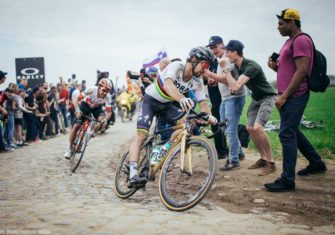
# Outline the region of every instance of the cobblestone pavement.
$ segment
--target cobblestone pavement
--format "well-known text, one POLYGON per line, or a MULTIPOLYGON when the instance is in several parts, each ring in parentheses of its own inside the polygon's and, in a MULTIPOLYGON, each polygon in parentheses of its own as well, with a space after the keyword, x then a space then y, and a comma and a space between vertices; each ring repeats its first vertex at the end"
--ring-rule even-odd
POLYGON ((128 123, 117 122, 105 135, 98 135, 90 142, 82 163, 79 167, 76 174, 69 173, 69 162, 62 157, 67 147, 68 136, 61 136, 8 153, 0 154, 0 234, 162 234, 295 234, 330 234, 335 231, 334 226, 312 227, 305 225, 286 224, 285 219, 286 213, 260 213, 238 214, 231 213, 208 202, 205 207, 203 203, 186 212, 180 213, 168 211, 160 201, 158 193, 148 199, 145 192, 139 192, 133 196, 137 199, 121 200, 114 194, 114 171, 118 158, 118 152, 123 151, 122 146, 130 141, 135 132, 135 121, 128 123))

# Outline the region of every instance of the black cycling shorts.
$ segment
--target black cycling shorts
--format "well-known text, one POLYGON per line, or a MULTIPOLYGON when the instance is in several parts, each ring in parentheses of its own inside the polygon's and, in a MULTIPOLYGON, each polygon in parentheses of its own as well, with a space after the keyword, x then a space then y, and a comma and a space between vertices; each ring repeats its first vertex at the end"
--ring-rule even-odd
POLYGON ((87 118, 84 116, 90 116, 91 113, 95 119, 98 119, 103 113, 102 107, 101 106, 94 108, 90 108, 88 104, 85 102, 81 102, 80 105, 80 110, 83 115, 78 119, 77 117, 75 122, 81 125, 82 124, 86 121, 87 118))
POLYGON ((167 123, 171 124, 172 125, 176 125, 176 121, 181 118, 185 114, 180 108, 176 106, 171 102, 166 103, 162 103, 156 100, 150 96, 146 94, 143 99, 141 103, 140 109, 137 121, 137 129, 138 131, 142 131, 146 133, 148 133, 154 116, 158 117, 167 123))

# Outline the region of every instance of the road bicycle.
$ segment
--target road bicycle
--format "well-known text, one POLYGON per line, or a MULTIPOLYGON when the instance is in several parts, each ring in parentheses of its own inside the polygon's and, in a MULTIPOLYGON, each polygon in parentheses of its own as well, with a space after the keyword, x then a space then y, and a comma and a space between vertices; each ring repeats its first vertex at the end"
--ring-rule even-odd
MULTIPOLYGON (((168 209, 174 211, 184 211, 192 208, 196 205, 203 199, 210 189, 214 181, 217 170, 217 153, 212 143, 205 137, 200 135, 198 136, 193 135, 193 130, 197 127, 204 125, 203 121, 199 125, 199 120, 208 120, 207 113, 195 113, 193 110, 187 114, 185 123, 159 131, 154 130, 140 149, 140 155, 138 163, 138 171, 140 177, 145 177, 152 182, 160 169, 159 180, 159 192, 161 200, 168 209), (159 163, 153 166, 150 165, 150 158, 152 151, 159 143, 158 139, 159 134, 165 131, 181 129, 171 147, 163 157, 159 163)), ((145 184, 131 188, 130 189, 128 184, 129 176, 129 168, 128 163, 129 151, 123 155, 118 164, 115 177, 115 184, 117 196, 123 199, 130 198, 138 189, 145 189, 145 184)), ((224 122, 217 125, 223 126, 224 122)))
POLYGON ((95 119, 91 116, 85 116, 86 120, 85 121, 81 126, 78 132, 75 140, 72 146, 70 156, 70 170, 73 174, 79 166, 81 162, 85 152, 88 143, 90 139, 94 133, 94 128, 97 123, 99 123, 99 121, 95 119))

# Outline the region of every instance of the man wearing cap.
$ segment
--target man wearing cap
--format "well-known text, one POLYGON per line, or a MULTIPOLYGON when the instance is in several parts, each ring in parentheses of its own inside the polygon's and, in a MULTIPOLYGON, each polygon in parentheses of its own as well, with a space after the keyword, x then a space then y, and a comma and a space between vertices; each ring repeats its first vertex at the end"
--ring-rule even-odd
MULTIPOLYGON (((221 95, 218 87, 217 84, 212 84, 207 82, 207 84, 208 92, 211 104, 211 111, 214 117, 215 116, 219 121, 220 119, 220 115, 221 95)), ((225 135, 222 134, 224 133, 220 133, 214 136, 215 149, 216 147, 216 151, 217 149, 218 159, 223 159, 227 157, 229 152, 227 146, 225 135)), ((221 37, 217 36, 212 36, 209 40, 209 45, 208 43, 207 47, 211 47, 219 44, 223 45, 223 41, 221 37)), ((214 73, 216 73, 218 65, 218 62, 216 58, 212 66, 208 69, 214 73)), ((218 126, 211 126, 213 133, 217 131, 218 126)))
POLYGON ((252 101, 248 108, 247 121, 247 129, 260 154, 260 159, 248 168, 251 169, 255 169, 260 168, 261 170, 258 175, 263 176, 272 173, 276 168, 272 156, 272 152, 270 142, 268 137, 264 130, 264 126, 268 120, 270 116, 275 103, 276 93, 273 87, 267 80, 261 66, 254 61, 246 58, 243 55, 244 44, 237 40, 230 40, 226 47, 226 56, 230 59, 227 61, 223 61, 222 64, 224 73, 231 92, 237 92, 244 85, 246 85, 252 93, 251 95, 252 101), (234 63, 234 66, 240 75, 236 81, 230 72, 231 68, 230 63, 234 63))
MULTIPOLYGON (((206 70, 204 75, 208 78, 213 79, 220 82, 218 86, 222 100, 220 107, 220 117, 221 121, 227 121, 227 126, 225 130, 227 136, 229 141, 229 158, 223 168, 220 168, 220 170, 229 170, 239 168, 240 166, 239 160, 244 158, 244 154, 241 147, 238 136, 238 126, 242 112, 245 103, 245 99, 246 93, 245 86, 241 86, 241 88, 236 92, 232 93, 229 89, 229 87, 225 79, 224 79, 222 67, 218 65, 215 73, 206 70)), ((225 54, 224 46, 222 38, 218 36, 213 36, 210 40, 209 46, 216 58, 220 61, 226 59, 225 54)), ((236 77, 237 79, 237 71, 232 71, 236 77)))
POLYGON ((263 185, 269 191, 276 192, 291 191, 295 189, 295 170, 297 155, 297 149, 308 159, 309 165, 304 169, 298 171, 298 175, 303 176, 310 174, 321 173, 326 171, 326 166, 317 152, 309 141, 299 129, 299 125, 309 98, 309 93, 307 83, 308 77, 311 73, 313 62, 313 44, 310 38, 305 35, 299 35, 303 32, 301 30, 300 13, 295 9, 288 8, 284 10, 277 16, 278 20, 278 26, 277 28, 282 36, 289 36, 289 38, 285 43, 281 49, 277 61, 272 61, 269 57, 268 66, 277 72, 277 87, 279 96, 276 101, 276 105, 279 110, 280 116, 280 127, 279 136, 283 150, 283 171, 280 177, 274 182, 263 185))

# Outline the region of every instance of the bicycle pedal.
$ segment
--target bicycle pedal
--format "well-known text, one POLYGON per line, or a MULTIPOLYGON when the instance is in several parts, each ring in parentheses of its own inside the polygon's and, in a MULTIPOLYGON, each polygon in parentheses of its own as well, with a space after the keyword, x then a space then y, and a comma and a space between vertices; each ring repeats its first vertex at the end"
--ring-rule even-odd
POLYGON ((141 190, 146 191, 146 186, 145 188, 146 184, 141 184, 143 185, 137 185, 135 186, 137 190, 143 189, 141 190))

